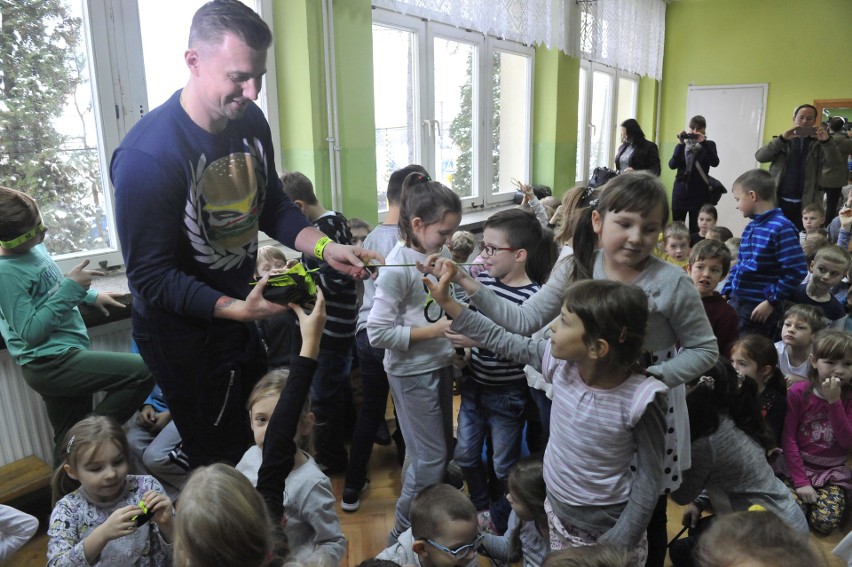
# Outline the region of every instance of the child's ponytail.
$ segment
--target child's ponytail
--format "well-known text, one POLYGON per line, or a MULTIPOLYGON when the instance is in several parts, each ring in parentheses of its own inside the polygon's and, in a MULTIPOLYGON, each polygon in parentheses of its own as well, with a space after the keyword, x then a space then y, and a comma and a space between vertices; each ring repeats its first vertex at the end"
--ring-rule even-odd
POLYGON ((636 212, 643 216, 647 216, 660 207, 662 213, 661 228, 667 224, 670 212, 667 193, 659 178, 646 171, 622 173, 610 180, 602 189, 597 203, 582 211, 575 230, 573 243, 574 257, 573 266, 569 275, 569 283, 593 277, 594 260, 599 236, 594 229, 593 214, 596 210, 602 224, 606 215, 611 212, 616 213, 623 211, 636 212))
POLYGON ((412 219, 419 217, 425 226, 440 222, 449 211, 461 215, 462 208, 460 199, 456 193, 441 183, 432 180, 428 175, 419 172, 415 172, 408 175, 404 180, 400 200, 400 216, 398 221, 400 236, 407 246, 419 246, 412 225, 412 219))
POLYGON ((594 259, 597 248, 597 235, 594 230, 592 219, 593 207, 588 207, 578 213, 572 242, 573 254, 573 261, 568 281, 570 283, 593 278, 594 259))

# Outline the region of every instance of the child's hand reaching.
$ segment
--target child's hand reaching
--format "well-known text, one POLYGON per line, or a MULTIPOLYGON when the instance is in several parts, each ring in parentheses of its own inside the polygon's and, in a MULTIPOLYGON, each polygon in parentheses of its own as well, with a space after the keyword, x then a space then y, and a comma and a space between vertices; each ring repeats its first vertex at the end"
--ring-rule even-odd
POLYGON ((290 303, 290 307, 298 317, 302 339, 302 347, 299 355, 307 358, 316 359, 318 355, 320 342, 326 320, 326 315, 325 300, 321 289, 317 288, 317 294, 313 309, 309 314, 299 305, 290 303))
POLYGON ((95 301, 94 306, 101 311, 104 315, 109 316, 109 311, 106 306, 124 309, 124 305, 115 299, 115 297, 119 297, 123 294, 115 294, 99 292, 95 301))
POLYGON ((456 268, 454 262, 449 262, 446 270, 436 283, 428 278, 423 278, 424 283, 432 297, 442 308, 449 318, 456 318, 460 314, 463 307, 455 301, 451 293, 451 281, 455 274, 456 268))
POLYGON ((84 260, 73 268, 66 276, 67 278, 72 280, 85 289, 89 289, 91 285, 94 276, 104 276, 103 272, 92 270, 85 270, 85 267, 89 264, 89 260, 84 260))
POLYGON ((842 383, 839 377, 829 377, 822 382, 821 387, 822 395, 829 404, 839 401, 841 397, 841 387, 842 383))
POLYGON ((817 502, 817 494, 812 485, 807 485, 796 488, 796 492, 800 499, 806 504, 813 504, 817 502))
POLYGON ((844 207, 839 211, 838 215, 840 219, 840 223, 841 229, 848 232, 852 226, 852 208, 848 207, 844 207))
POLYGON ((156 423, 156 412, 153 406, 146 404, 139 410, 137 417, 137 425, 145 430, 150 430, 156 423))

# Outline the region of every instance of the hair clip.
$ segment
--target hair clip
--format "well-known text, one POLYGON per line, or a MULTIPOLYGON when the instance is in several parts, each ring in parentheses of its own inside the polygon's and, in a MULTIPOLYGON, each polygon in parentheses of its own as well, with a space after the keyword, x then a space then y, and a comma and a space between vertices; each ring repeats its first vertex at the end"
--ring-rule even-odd
POLYGON ((72 447, 74 441, 76 437, 76 435, 72 435, 72 436, 69 441, 66 448, 66 454, 70 454, 72 447))
POLYGON ((705 376, 701 376, 699 380, 698 385, 702 385, 702 384, 706 385, 712 390, 714 389, 715 385, 715 381, 713 377, 708 376, 704 375, 705 376))
POLYGON ((620 345, 621 344, 625 342, 627 338, 627 335, 628 331, 626 326, 623 326, 619 335, 618 341, 620 345))

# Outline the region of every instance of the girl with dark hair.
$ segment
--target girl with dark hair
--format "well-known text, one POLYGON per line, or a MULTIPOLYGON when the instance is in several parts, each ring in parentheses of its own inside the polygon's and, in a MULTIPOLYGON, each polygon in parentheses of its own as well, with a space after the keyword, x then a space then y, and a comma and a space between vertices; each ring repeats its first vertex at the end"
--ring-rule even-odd
MULTIPOLYGON (((396 508, 396 521, 388 543, 395 543, 398 537, 410 527, 409 512, 413 497, 428 486, 442 481, 450 455, 452 435, 452 367, 453 347, 443 333, 450 326, 441 307, 432 300, 419 272, 405 267, 386 267, 379 269, 372 309, 367 319, 367 332, 372 347, 385 349, 384 365, 410 463, 406 473, 396 508)), ((387 263, 409 265, 425 262, 431 254, 439 254, 448 259, 451 255, 446 247, 461 222, 461 200, 451 189, 421 173, 411 173, 404 181, 400 202, 399 230, 400 240, 387 256, 387 263)))
POLYGON ((658 148, 656 144, 646 139, 645 135, 637 121, 631 118, 624 121, 621 125, 621 137, 622 143, 615 157, 616 170, 620 172, 647 170, 659 176, 661 172, 661 167, 658 148))
POLYGON ((705 521, 696 531, 702 511, 712 504, 716 515, 748 510, 750 506, 757 504, 779 516, 792 528, 802 534, 807 534, 807 521, 782 481, 775 476, 766 458, 766 451, 774 445, 773 435, 764 422, 757 399, 757 383, 749 377, 739 376, 730 364, 721 360, 704 375, 687 385, 687 402, 692 442, 692 467, 683 473, 683 484, 672 493, 673 500, 682 505, 688 505, 683 517, 683 525, 693 529, 689 537, 679 540, 670 548, 670 557, 675 567, 694 565, 691 552, 700 531, 708 525, 705 521))

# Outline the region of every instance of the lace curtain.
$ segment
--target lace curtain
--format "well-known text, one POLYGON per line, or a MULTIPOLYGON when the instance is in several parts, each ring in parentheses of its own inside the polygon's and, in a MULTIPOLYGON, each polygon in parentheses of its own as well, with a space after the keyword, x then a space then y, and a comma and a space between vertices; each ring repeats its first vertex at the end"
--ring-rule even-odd
POLYGON ((580 2, 579 35, 583 57, 626 71, 660 80, 662 76, 665 30, 665 19, 666 5, 663 0, 598 0, 580 2))
POLYGON ((447 24, 530 45, 542 45, 560 50, 573 58, 585 57, 626 71, 661 79, 665 23, 665 0, 396 0, 373 0, 374 6, 447 24))

